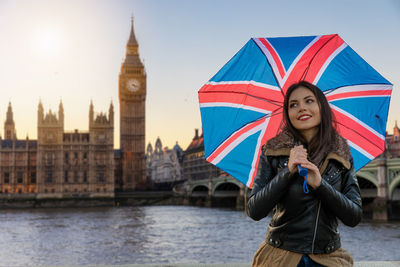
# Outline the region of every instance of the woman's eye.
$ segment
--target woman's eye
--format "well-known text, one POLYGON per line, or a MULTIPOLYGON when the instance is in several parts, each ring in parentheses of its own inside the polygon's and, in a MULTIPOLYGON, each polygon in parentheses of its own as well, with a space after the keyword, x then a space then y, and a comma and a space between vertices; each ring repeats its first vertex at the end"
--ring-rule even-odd
POLYGON ((297 107, 297 103, 293 103, 288 106, 291 108, 297 107))
POLYGON ((307 101, 305 102, 309 103, 313 103, 315 101, 312 99, 307 99, 307 101))

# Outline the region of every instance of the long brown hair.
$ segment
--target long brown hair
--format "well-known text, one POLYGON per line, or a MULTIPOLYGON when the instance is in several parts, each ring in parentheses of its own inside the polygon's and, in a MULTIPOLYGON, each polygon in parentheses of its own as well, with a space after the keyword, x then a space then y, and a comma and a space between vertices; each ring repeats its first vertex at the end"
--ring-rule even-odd
POLYGON ((283 114, 284 120, 284 127, 293 135, 295 139, 303 144, 307 149, 310 161, 319 166, 336 143, 337 132, 336 134, 336 122, 334 118, 334 115, 324 94, 318 87, 306 81, 301 81, 293 84, 287 90, 284 100, 283 114), (318 131, 310 141, 308 144, 306 140, 292 124, 290 121, 288 111, 289 105, 289 100, 291 93, 300 87, 304 87, 310 90, 316 97, 320 110, 321 122, 318 127, 318 131))

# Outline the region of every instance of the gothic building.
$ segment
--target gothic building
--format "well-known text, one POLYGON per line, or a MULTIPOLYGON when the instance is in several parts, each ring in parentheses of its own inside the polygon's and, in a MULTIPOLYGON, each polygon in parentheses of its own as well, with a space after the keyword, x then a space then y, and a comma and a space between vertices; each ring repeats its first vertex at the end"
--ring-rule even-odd
POLYGON ((192 141, 184 152, 183 173, 184 179, 191 180, 199 180, 218 177, 218 176, 225 175, 221 170, 212 164, 207 162, 204 157, 204 142, 203 133, 200 137, 199 134, 198 129, 195 129, 195 135, 192 140, 192 141))
POLYGON ((18 140, 16 132, 11 103, 9 104, 4 125, 4 139, 0 138, 0 193, 7 194, 34 194, 38 198, 100 197, 105 198, 114 197, 116 191, 126 191, 146 189, 145 144, 145 110, 146 88, 146 75, 144 67, 139 57, 138 44, 135 37, 132 19, 130 35, 126 47, 126 56, 121 68, 119 79, 120 129, 120 150, 114 150, 114 108, 112 102, 109 107, 108 113, 95 113, 93 103, 89 104, 88 125, 88 131, 76 131, 69 132, 64 130, 64 110, 61 100, 57 112, 45 111, 43 105, 39 101, 37 117, 37 140, 18 140))
POLYGON ((385 145, 386 151, 386 157, 389 157, 396 158, 400 157, 400 128, 399 130, 397 123, 397 119, 395 122, 395 125, 393 129, 393 134, 388 134, 386 131, 386 141, 385 145))
POLYGON ((149 143, 147 147, 146 158, 147 171, 147 175, 152 184, 153 188, 159 190, 170 190, 176 185, 185 181, 182 175, 183 151, 177 142, 173 149, 166 147, 163 148, 160 138, 156 139, 154 152, 152 145, 149 143))

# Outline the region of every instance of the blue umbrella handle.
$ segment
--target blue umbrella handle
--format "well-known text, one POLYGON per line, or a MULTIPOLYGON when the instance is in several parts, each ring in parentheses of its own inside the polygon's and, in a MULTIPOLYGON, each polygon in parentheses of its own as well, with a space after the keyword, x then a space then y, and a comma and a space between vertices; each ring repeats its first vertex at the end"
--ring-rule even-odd
POLYGON ((299 174, 304 177, 303 190, 306 195, 307 193, 308 195, 309 191, 307 184, 308 170, 309 169, 304 168, 299 165, 297 165, 298 171, 299 174))

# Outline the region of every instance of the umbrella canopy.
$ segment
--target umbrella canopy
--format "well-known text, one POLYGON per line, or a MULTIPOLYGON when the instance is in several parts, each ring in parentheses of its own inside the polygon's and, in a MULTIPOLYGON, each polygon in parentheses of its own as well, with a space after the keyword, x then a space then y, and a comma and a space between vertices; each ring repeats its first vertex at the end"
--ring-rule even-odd
POLYGON ((392 87, 391 83, 384 78, 365 61, 335 33, 331 35, 267 38, 253 38, 198 91, 204 138, 206 160, 220 168, 251 188, 255 177, 262 146, 279 132, 283 117, 282 110, 285 93, 290 85, 301 80, 305 80, 316 85, 325 93, 337 122, 337 131, 348 141, 355 164, 356 171, 381 154, 384 150, 386 125, 392 87))

